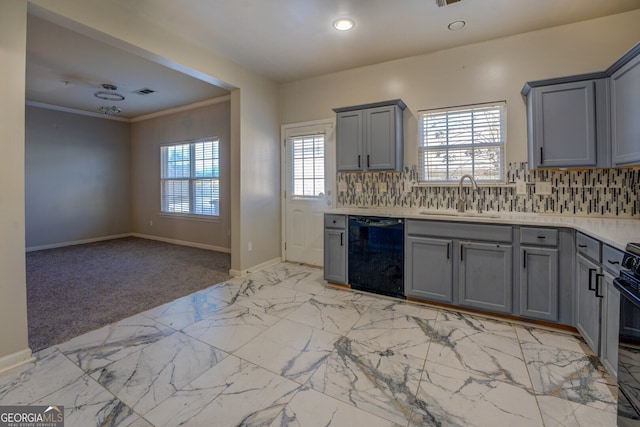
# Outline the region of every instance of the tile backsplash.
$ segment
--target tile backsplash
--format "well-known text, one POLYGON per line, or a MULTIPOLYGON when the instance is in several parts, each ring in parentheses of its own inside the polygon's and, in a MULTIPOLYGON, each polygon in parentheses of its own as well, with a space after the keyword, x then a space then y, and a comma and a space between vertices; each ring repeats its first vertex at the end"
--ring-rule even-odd
MULTIPOLYGON (((479 203, 485 211, 526 212, 586 216, 613 216, 629 218, 640 218, 640 169, 531 170, 526 162, 507 164, 507 184, 484 186, 480 184, 477 192, 471 190, 469 181, 465 180, 464 190, 467 194, 467 210, 474 210, 479 203), (516 183, 523 180, 526 194, 518 194, 516 183)), ((459 193, 457 185, 437 186, 417 186, 418 176, 417 166, 406 166, 402 172, 341 172, 337 174, 337 207, 386 207, 432 209, 457 209, 459 193)))

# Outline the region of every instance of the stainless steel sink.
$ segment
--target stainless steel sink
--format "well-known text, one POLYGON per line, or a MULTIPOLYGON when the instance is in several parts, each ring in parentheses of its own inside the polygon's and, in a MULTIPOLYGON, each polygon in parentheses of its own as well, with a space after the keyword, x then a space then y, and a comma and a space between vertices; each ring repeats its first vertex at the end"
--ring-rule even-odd
POLYGON ((421 211, 420 215, 436 216, 453 217, 469 217, 492 218, 500 218, 500 215, 496 214, 488 213, 466 212, 452 212, 426 211, 421 211))

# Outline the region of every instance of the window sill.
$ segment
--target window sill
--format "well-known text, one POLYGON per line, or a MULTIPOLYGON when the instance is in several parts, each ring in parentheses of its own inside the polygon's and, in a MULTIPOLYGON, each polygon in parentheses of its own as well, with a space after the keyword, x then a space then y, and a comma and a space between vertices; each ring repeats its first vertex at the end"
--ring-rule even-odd
POLYGON ((157 215, 161 217, 175 219, 194 221, 216 223, 221 223, 222 219, 218 216, 213 216, 190 214, 178 213, 158 212, 157 215))

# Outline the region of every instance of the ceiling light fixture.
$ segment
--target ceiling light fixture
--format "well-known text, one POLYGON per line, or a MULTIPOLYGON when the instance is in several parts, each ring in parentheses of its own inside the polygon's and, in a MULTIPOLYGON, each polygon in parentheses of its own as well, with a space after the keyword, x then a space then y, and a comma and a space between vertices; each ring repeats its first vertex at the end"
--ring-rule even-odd
POLYGON ((121 101, 125 99, 125 97, 119 93, 115 92, 117 90, 117 86, 110 84, 105 83, 101 85, 105 90, 101 90, 94 93, 95 97, 103 100, 114 101, 121 101))
POLYGON ((456 31, 462 29, 464 26, 465 28, 466 22, 463 20, 456 20, 458 21, 454 21, 448 24, 448 29, 452 31, 456 31))
POLYGON ((333 25, 336 30, 343 31, 347 31, 353 28, 355 24, 356 23, 352 20, 347 18, 340 18, 333 22, 333 25))
POLYGON ((103 106, 99 107, 98 111, 106 115, 113 115, 121 112, 122 110, 119 108, 115 106, 109 106, 111 107, 106 106, 103 106))

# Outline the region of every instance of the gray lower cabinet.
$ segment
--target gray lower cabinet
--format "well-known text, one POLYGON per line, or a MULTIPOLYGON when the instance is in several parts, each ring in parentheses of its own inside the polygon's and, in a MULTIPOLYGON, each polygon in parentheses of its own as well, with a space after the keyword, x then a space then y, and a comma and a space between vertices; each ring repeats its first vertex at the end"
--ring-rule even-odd
POLYGON ((348 254, 348 245, 347 220, 346 215, 325 214, 324 221, 324 279, 331 282, 342 284, 346 284, 348 280, 347 266, 348 254))
POLYGON ((453 302, 453 260, 451 254, 453 240, 416 236, 408 236, 405 240, 405 295, 449 303, 453 302))
POLYGON ((512 246, 508 244, 498 243, 472 242, 461 242, 459 248, 460 257, 459 272, 459 304, 471 307, 506 313, 511 313, 512 309, 512 246))
POLYGON ((558 283, 559 269, 558 263, 559 253, 557 248, 522 246, 520 250, 520 315, 554 322, 558 319, 559 281, 558 283))
POLYGON ((596 274, 600 274, 600 268, 599 264, 578 253, 576 257, 576 281, 575 294, 576 300, 575 313, 576 327, 586 342, 595 354, 599 354, 600 340, 600 329, 601 301, 596 295, 596 283, 597 279, 596 274))

